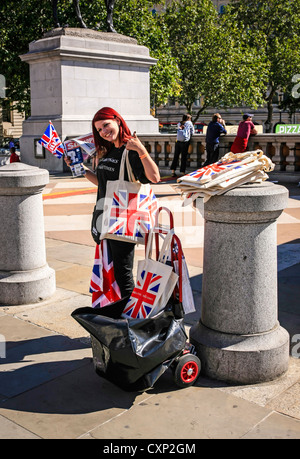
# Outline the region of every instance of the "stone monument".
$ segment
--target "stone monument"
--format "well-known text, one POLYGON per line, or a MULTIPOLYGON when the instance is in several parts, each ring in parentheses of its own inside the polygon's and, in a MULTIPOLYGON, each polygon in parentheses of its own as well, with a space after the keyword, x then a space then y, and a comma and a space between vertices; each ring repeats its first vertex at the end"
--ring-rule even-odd
POLYGON ((202 304, 201 317, 199 323, 193 326, 190 332, 191 341, 195 346, 202 363, 203 373, 212 378, 240 384, 251 384, 275 379, 287 371, 289 359, 289 336, 287 331, 281 327, 278 320, 277 267, 277 232, 276 221, 283 209, 287 207, 288 189, 265 181, 261 184, 245 185, 227 192, 223 195, 210 198, 204 205, 204 217, 205 221, 202 304))
POLYGON ((63 171, 63 160, 52 156, 48 151, 42 151, 38 142, 51 119, 62 141, 82 135, 90 133, 92 119, 97 110, 104 106, 109 106, 121 113, 132 131, 142 134, 158 133, 158 120, 150 115, 150 67, 156 64, 156 60, 150 57, 148 48, 138 45, 136 40, 116 33, 100 32, 83 28, 56 28, 44 35, 42 39, 30 43, 28 53, 19 57, 30 65, 31 115, 23 124, 23 134, 20 140, 21 158, 25 163, 58 172, 63 171))

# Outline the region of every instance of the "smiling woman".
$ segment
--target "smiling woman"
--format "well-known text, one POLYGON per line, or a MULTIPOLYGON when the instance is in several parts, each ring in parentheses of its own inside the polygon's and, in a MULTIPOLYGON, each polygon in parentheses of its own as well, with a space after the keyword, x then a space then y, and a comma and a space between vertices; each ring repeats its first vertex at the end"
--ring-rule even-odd
MULTIPOLYGON (((132 135, 130 130, 122 116, 112 108, 108 107, 103 107, 94 116, 92 123, 93 133, 96 151, 100 159, 95 173, 85 167, 86 171, 86 178, 98 186, 97 198, 97 202, 103 202, 106 194, 107 181, 118 181, 119 179, 121 160, 125 147, 128 151, 129 162, 136 180, 144 184, 150 182, 155 183, 159 182, 160 176, 158 168, 137 136, 135 132, 132 135)), ((129 296, 134 287, 133 275, 132 272, 135 244, 116 240, 107 239, 107 243, 111 256, 113 262, 115 278, 120 289, 122 297, 129 296)), ((125 167, 125 180, 129 182, 129 178, 125 167)), ((70 161, 66 158, 65 161, 69 165, 70 161)))

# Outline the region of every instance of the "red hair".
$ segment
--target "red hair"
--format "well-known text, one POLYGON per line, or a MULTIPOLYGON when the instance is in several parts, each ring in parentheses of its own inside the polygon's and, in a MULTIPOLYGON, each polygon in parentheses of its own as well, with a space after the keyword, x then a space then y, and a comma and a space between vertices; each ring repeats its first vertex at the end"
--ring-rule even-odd
POLYGON ((120 123, 119 128, 119 139, 121 144, 125 143, 132 137, 131 132, 127 125, 125 121, 120 114, 113 109, 109 107, 103 107, 95 114, 93 118, 92 125, 93 134, 96 150, 99 153, 103 156, 108 152, 109 152, 112 147, 112 143, 102 138, 98 132, 95 127, 95 122, 102 120, 113 119, 119 120, 120 123), (104 148, 106 151, 104 154, 102 154, 104 148))

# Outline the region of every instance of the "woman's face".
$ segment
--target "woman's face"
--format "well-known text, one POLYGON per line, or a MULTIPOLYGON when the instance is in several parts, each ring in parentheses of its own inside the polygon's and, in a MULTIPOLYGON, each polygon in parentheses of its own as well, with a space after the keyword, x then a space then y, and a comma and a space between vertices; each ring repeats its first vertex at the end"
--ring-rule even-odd
POLYGON ((119 146, 119 124, 117 120, 113 119, 109 119, 105 120, 100 120, 95 122, 94 124, 96 129, 101 137, 106 140, 110 142, 115 144, 115 146, 119 146))

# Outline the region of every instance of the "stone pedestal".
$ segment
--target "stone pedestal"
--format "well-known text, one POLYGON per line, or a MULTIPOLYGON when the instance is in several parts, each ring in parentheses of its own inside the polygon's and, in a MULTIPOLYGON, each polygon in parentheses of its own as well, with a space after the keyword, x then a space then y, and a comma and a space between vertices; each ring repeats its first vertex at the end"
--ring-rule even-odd
POLYGON ((23 124, 23 135, 21 139, 21 161, 53 171, 63 171, 63 159, 59 160, 46 150, 46 158, 39 158, 35 153, 35 141, 40 138, 51 119, 62 141, 91 132, 91 122, 95 113, 104 106, 109 106, 120 112, 132 131, 137 131, 137 134, 148 133, 158 133, 158 120, 150 116, 150 67, 156 64, 156 60, 150 57, 148 48, 138 45, 135 39, 114 33, 99 32, 87 29, 73 28, 59 28, 45 34, 43 38, 29 44, 29 53, 21 56, 21 59, 30 65, 31 109, 31 115, 23 124))
POLYGON ((196 347, 205 374, 212 378, 240 384, 250 384, 274 379, 287 371, 289 358, 289 334, 278 324, 277 277, 277 243, 276 220, 287 205, 288 191, 283 187, 266 182, 262 184, 247 185, 230 191, 223 195, 212 197, 204 206, 205 229, 204 234, 204 258, 201 321, 191 329, 190 335, 191 341, 196 347))
POLYGON ((6 305, 13 305, 34 303, 50 297, 55 291, 55 271, 48 266, 46 259, 43 212, 42 199, 42 190, 49 180, 49 175, 48 171, 20 163, 14 163, 0 167, 0 210, 1 216, 0 223, 1 245, 0 270, 0 303, 6 305))

